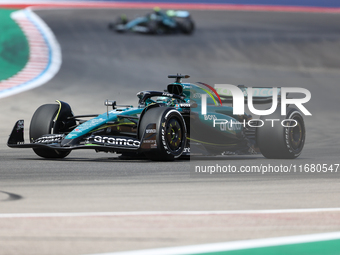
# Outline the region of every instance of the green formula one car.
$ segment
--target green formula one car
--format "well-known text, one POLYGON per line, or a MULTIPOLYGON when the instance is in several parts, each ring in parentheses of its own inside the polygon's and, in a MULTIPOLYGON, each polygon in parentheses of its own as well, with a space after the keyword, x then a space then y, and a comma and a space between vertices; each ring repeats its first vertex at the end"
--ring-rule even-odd
MULTIPOLYGON (((152 160, 172 160, 182 157, 197 155, 246 154, 262 153, 266 158, 295 158, 300 155, 305 141, 305 125, 301 114, 297 109, 288 107, 286 116, 282 116, 276 111, 269 117, 282 120, 287 119, 296 125, 273 125, 262 126, 255 124, 262 119, 252 121, 252 117, 245 113, 241 115, 233 115, 233 107, 222 105, 228 103, 232 103, 232 97, 219 95, 213 87, 203 83, 183 83, 181 79, 190 77, 187 75, 169 75, 168 78, 174 78, 175 82, 168 84, 166 91, 142 91, 137 93, 138 101, 138 107, 119 105, 114 101, 105 100, 107 111, 100 115, 74 115, 69 104, 57 100, 57 104, 46 104, 39 107, 34 114, 31 121, 29 131, 30 143, 24 143, 24 120, 17 121, 8 141, 8 146, 14 148, 32 148, 37 155, 46 158, 64 158, 74 149, 93 149, 97 152, 113 152, 130 157, 145 157, 152 160)), ((271 102, 271 96, 255 97, 255 103, 266 103, 271 102)))

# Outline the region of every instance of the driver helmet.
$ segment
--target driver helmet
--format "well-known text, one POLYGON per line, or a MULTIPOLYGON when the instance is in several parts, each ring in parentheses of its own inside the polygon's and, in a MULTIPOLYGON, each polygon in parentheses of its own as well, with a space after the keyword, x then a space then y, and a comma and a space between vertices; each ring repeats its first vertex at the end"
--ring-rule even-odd
POLYGON ((158 14, 161 10, 161 8, 159 7, 154 7, 154 9, 153 9, 155 13, 157 13, 158 14))

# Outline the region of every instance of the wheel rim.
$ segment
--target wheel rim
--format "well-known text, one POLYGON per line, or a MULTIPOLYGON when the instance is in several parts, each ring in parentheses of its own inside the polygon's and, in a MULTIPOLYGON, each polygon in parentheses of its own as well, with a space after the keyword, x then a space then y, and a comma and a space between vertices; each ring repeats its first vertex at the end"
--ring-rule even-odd
POLYGON ((177 118, 172 118, 168 121, 166 129, 166 141, 169 149, 170 149, 174 152, 178 150, 181 146, 183 138, 183 131, 179 121, 178 122, 177 118))
POLYGON ((293 118, 297 123, 298 124, 294 127, 291 127, 289 131, 289 140, 291 145, 294 150, 300 150, 302 147, 304 143, 304 130, 303 125, 300 118, 298 116, 294 118, 293 118))

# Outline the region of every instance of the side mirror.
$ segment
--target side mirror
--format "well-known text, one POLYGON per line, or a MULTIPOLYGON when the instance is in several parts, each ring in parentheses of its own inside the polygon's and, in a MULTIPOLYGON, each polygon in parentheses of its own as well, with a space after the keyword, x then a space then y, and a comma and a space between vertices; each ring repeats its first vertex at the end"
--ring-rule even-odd
POLYGON ((111 106, 112 106, 113 109, 115 109, 116 103, 116 101, 106 100, 104 103, 104 105, 108 107, 111 106))

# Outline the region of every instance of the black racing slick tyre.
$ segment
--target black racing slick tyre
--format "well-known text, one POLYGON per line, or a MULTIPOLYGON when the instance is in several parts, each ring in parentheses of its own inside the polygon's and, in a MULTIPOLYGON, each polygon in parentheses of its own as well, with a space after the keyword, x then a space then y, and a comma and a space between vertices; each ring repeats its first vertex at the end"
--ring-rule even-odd
POLYGON ((182 116, 177 110, 173 108, 161 107, 155 107, 147 110, 140 121, 139 128, 139 138, 143 137, 143 135, 148 125, 154 123, 156 124, 156 140, 157 148, 149 151, 145 153, 146 157, 152 160, 163 161, 171 161, 181 156, 184 150, 187 138, 186 135, 187 135, 186 126, 184 120, 182 116))
POLYGON ((115 24, 113 23, 109 23, 108 25, 108 29, 111 30, 113 30, 115 28, 115 24))
POLYGON ((304 146, 305 140, 306 135, 305 126, 302 114, 297 109, 293 108, 287 108, 287 112, 286 116, 281 116, 279 109, 271 115, 263 117, 264 125, 256 129, 256 135, 257 143, 261 152, 266 158, 273 159, 293 159, 298 157, 301 153, 304 146), (271 121, 265 121, 265 119, 275 119, 281 121, 276 121, 272 123, 271 121), (283 119, 285 121, 282 123, 283 119))
POLYGON ((165 33, 164 29, 160 26, 159 22, 155 21, 149 21, 147 25, 148 31, 149 29, 149 34, 157 35, 161 35, 165 33))
POLYGON ((189 35, 193 33, 195 28, 195 26, 194 22, 190 19, 185 19, 177 24, 179 25, 179 26, 182 32, 183 33, 189 35))
MULTIPOLYGON (((29 133, 31 142, 36 139, 44 135, 51 134, 57 134, 59 130, 53 130, 54 120, 57 114, 59 107, 57 104, 46 104, 39 107, 35 112, 31 120, 29 133)), ((39 156, 45 158, 63 158, 70 154, 70 151, 65 151, 49 149, 41 148, 43 149, 37 148, 33 148, 34 152, 39 156)))

